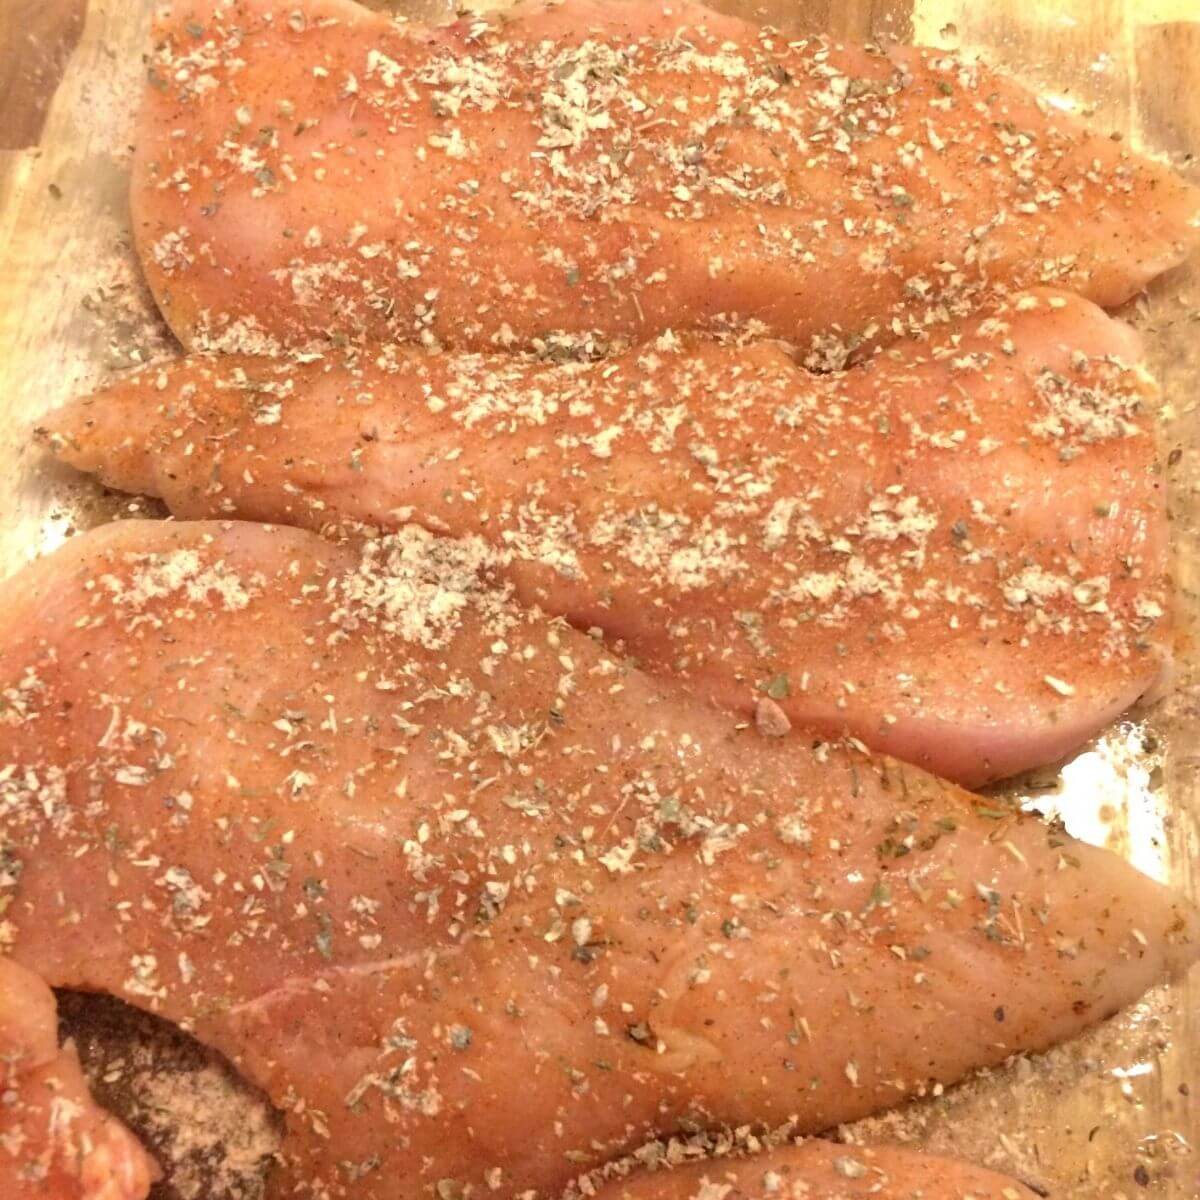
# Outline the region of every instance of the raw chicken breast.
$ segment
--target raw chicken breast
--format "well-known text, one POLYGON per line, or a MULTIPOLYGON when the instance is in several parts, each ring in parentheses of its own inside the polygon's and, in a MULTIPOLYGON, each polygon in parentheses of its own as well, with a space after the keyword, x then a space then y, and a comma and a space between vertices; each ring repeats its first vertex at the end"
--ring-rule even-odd
MULTIPOLYGON (((58 1045, 56 1006, 51 991, 39 978, 9 959, 0 956, 0 1194, 7 1200, 143 1200, 159 1173, 155 1164, 124 1126, 96 1106, 89 1095, 73 1045, 58 1045)), ((8 879, 10 860, 4 857, 4 878, 8 879)))
POLYGON ((246 524, 126 522, 80 537, 15 578, 0 596, 0 825, 6 850, 4 932, 15 958, 51 983, 113 993, 180 1023, 226 1054, 286 1112, 286 1138, 270 1194, 400 1200, 423 1194, 555 1195, 575 1175, 672 1129, 794 1121, 797 1133, 825 1129, 1021 1051, 1047 1046, 1108 1015, 1196 957, 1197 919, 1185 902, 1111 855, 896 762, 806 740, 765 738, 607 655, 594 640, 519 606, 480 579, 487 550, 476 540, 448 542, 412 526, 361 547, 338 547, 311 533, 246 524))
POLYGON ((895 337, 1015 284, 1058 283, 1105 305, 1117 305, 1183 256, 1196 239, 1197 194, 1179 179, 977 64, 937 50, 875 50, 786 36, 685 3, 605 3, 577 0, 488 19, 469 16, 442 30, 395 23, 348 0, 178 0, 160 25, 137 139, 132 199, 138 249, 162 312, 188 347, 261 352, 328 339, 414 340, 460 348, 533 347, 552 351, 651 338, 666 329, 746 327, 799 342, 812 365, 839 365, 861 342, 895 337))
POLYGON ((793 722, 826 735, 849 732, 870 746, 963 782, 978 783, 1063 757, 1126 708, 1159 678, 1168 648, 1165 511, 1152 422, 1154 397, 1133 332, 1078 298, 1041 292, 836 376, 810 376, 775 343, 736 347, 670 337, 604 363, 552 365, 514 357, 404 353, 290 360, 200 358, 148 369, 52 417, 44 434, 61 457, 124 490, 157 494, 181 517, 233 515, 308 525, 356 521, 391 527, 411 518, 435 530, 483 536, 522 599, 617 639, 642 664, 725 706, 763 713, 772 729, 793 722))
POLYGON ((960 1161, 929 1156, 894 1147, 849 1147, 818 1141, 811 1141, 747 1158, 702 1161, 648 1173, 639 1173, 597 1189, 595 1200, 829 1200, 856 1200, 860 1197, 876 1200, 1033 1200, 1035 1193, 1009 1178, 960 1161))

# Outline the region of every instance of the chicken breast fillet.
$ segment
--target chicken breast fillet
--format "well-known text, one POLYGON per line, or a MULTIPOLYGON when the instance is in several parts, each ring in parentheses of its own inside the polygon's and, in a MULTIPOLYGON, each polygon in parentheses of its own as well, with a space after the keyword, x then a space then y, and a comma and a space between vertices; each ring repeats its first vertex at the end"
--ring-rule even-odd
POLYGON ((522 600, 617 639, 639 663, 724 706, 753 713, 767 698, 769 722, 862 739, 865 744, 970 785, 1059 759, 1094 734, 1157 682, 1169 653, 1166 509, 1153 425, 1155 398, 1134 333, 1078 297, 1035 292, 839 375, 810 376, 777 344, 728 346, 668 337, 603 363, 552 365, 525 358, 397 351, 288 359, 196 358, 152 366, 52 416, 41 433, 58 455, 118 488, 161 496, 180 517, 237 516, 307 525, 362 522, 385 528, 415 519, 433 530, 481 537, 522 600))
POLYGON ((441 30, 396 23, 347 0, 179 0, 160 24, 137 138, 132 200, 138 250, 160 308, 188 347, 263 352, 332 338, 415 341, 461 348, 585 348, 652 338, 666 329, 745 327, 799 342, 810 365, 839 366, 857 346, 924 327, 998 289, 1054 282, 1104 305, 1118 304, 1183 257, 1196 238, 1197 193, 1164 168, 1138 157, 980 64, 942 51, 845 46, 787 36, 686 3, 614 3, 574 0, 488 19, 469 16, 441 30))
POLYGON ((0 599, 0 833, 3 839, 4 940, 16 960, 51 984, 108 992, 174 1020, 225 1054, 286 1113, 286 1137, 270 1193, 390 1200, 436 1194, 555 1195, 573 1176, 672 1129, 793 1121, 797 1132, 824 1130, 1021 1051, 1046 1047, 1105 1017, 1196 957, 1197 918, 1186 903, 1113 856, 899 763, 808 740, 765 738, 607 655, 594 640, 522 607, 486 581, 486 547, 409 528, 361 547, 335 546, 310 533, 245 524, 126 522, 75 539, 10 582, 0 599))

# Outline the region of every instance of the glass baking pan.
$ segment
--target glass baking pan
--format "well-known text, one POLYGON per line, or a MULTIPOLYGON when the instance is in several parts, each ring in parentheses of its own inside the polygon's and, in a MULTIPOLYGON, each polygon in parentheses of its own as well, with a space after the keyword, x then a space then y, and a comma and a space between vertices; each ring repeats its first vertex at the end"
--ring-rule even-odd
MULTIPOLYGON (((129 365, 174 352, 173 343, 141 283, 130 244, 126 199, 132 123, 142 81, 154 0, 0 0, 0 576, 97 522, 161 513, 153 503, 110 494, 47 462, 29 439, 40 414, 129 365)), ((955 1154, 1010 1172, 1050 1196, 1083 1200, 1197 1200, 1200 1193, 1200 979, 1198 968, 1188 982, 1158 989, 1108 1023, 1045 1056, 1019 1059, 940 1094, 839 1131, 847 1140, 900 1141, 955 1154)), ((1070 762, 1007 786, 1033 805, 1062 817, 1073 834, 1123 853, 1143 871, 1200 897, 1200 749, 1200 417, 1192 391, 1200 382, 1200 271, 1194 263, 1165 277, 1123 314, 1142 330, 1164 391, 1160 436, 1172 518, 1178 633, 1174 679, 1164 698, 1147 710, 1129 714, 1070 762)), ((932 43, 979 53, 1025 79, 1048 97, 1200 181, 1200 0, 719 0, 714 7, 794 31, 850 39, 932 43)), ((276 1131, 270 1111, 229 1069, 178 1033, 113 1001, 67 995, 62 1002, 64 1025, 78 1040, 98 1095, 148 1139, 169 1171, 154 1193, 162 1200, 251 1200, 260 1193, 276 1131)), ((372 4, 426 20, 454 15, 446 0, 372 4)))

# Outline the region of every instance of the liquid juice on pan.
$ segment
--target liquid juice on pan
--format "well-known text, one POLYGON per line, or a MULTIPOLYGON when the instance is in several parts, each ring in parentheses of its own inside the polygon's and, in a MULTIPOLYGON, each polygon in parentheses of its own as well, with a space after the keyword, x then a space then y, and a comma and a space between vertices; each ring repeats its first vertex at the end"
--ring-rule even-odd
MULTIPOLYGON (((15 0, 14 14, 0 19, 0 142, 12 148, 0 150, 0 576, 61 542, 72 531, 126 515, 156 512, 148 503, 110 496, 44 464, 28 436, 40 413, 101 382, 114 369, 171 352, 171 344, 141 283, 130 247, 125 199, 130 139, 154 0, 15 0)), ((1084 1200, 1200 1198, 1200 997, 1200 971, 1187 983, 1159 989, 1087 1037, 843 1131, 850 1140, 902 1140, 1006 1170, 1055 1195, 1084 1200)), ((1190 265, 1161 280, 1124 315, 1142 330, 1165 395, 1160 438, 1172 520, 1178 635, 1174 676, 1165 700, 1118 723, 1061 769, 1014 782, 1005 791, 1063 819, 1074 835, 1109 846, 1153 876, 1200 894, 1194 861, 1200 848, 1200 421, 1200 273, 1190 265)), ((1200 71, 1200 0, 718 0, 716 8, 787 29, 856 39, 887 38, 975 50, 1144 151, 1167 156, 1192 179, 1200 179, 1200 99, 1191 83, 1200 71)), ((158 1195, 246 1200, 257 1194, 274 1134, 260 1101, 192 1048, 116 1004, 72 999, 63 1008, 93 1073, 98 1099, 131 1117, 170 1165, 175 1183, 158 1195)), ((370 4, 426 20, 451 15, 446 0, 370 4)))

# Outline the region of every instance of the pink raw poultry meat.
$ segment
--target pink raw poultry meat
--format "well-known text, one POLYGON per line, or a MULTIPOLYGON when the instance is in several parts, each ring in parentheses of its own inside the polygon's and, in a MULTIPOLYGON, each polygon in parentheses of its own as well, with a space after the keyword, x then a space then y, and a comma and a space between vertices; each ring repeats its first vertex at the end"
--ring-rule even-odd
POLYGON ((796 39, 686 3, 567 3, 490 18, 467 17, 442 30, 395 23, 348 0, 180 0, 161 24, 138 135, 132 197, 138 248, 160 308, 186 346, 257 352, 332 338, 434 342, 458 348, 555 347, 652 338, 664 330, 744 326, 798 342, 816 363, 836 365, 864 339, 884 340, 942 318, 994 290, 1054 282, 1108 306, 1124 301, 1195 243, 1196 193, 1168 171, 1066 116, 985 67, 939 51, 831 45, 823 39, 796 39))
POLYGON ((848 730, 867 744, 962 782, 977 783, 1061 758, 1154 686, 1169 651, 1165 508, 1152 420, 1155 397, 1134 333, 1082 299, 1039 292, 983 317, 952 324, 925 343, 906 343, 845 374, 810 376, 773 342, 740 347, 670 337, 600 364, 551 364, 503 355, 429 355, 418 350, 304 359, 203 358, 152 367, 51 417, 45 434, 59 455, 124 490, 161 495, 181 517, 235 515, 318 527, 339 520, 394 527, 405 520, 486 539, 523 600, 618 639, 643 664, 724 705, 835 735, 848 730))
POLYGON ((92 1102, 73 1045, 59 1047, 54 996, 40 979, 11 960, 0 956, 0 1194, 7 1200, 143 1200, 159 1172, 132 1134, 92 1102))
POLYGON ((1196 916, 1183 901, 1110 854, 910 768, 849 749, 765 738, 609 656, 590 638, 524 609, 478 579, 485 548, 409 529, 361 548, 335 546, 311 533, 245 524, 126 522, 77 538, 9 583, 0 599, 0 828, 5 852, 3 936, 16 960, 52 984, 108 992, 174 1020, 223 1052, 286 1113, 287 1133, 270 1193, 390 1200, 469 1187, 499 1197, 556 1193, 575 1175, 673 1129, 794 1121, 798 1132, 823 1130, 1023 1050, 1048 1046, 1103 1018, 1196 958, 1196 916))

